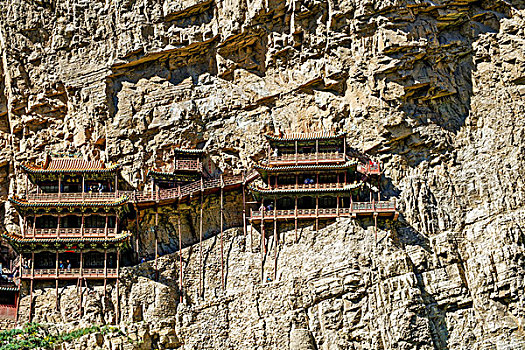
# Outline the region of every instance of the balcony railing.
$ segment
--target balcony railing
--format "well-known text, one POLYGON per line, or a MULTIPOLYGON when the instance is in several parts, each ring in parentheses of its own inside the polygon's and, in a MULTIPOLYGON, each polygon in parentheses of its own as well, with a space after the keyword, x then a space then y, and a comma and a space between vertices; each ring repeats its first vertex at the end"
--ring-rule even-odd
MULTIPOLYGON (((264 210, 264 217, 269 219, 274 218, 300 218, 314 218, 318 217, 323 218, 331 218, 341 216, 349 216, 355 214, 396 214, 396 205, 395 201, 385 201, 383 202, 356 202, 352 203, 351 208, 329 208, 307 209, 271 210, 264 210)), ((263 215, 263 212, 259 210, 255 211, 252 210, 251 215, 251 219, 262 219, 263 215)))
POLYGON ((119 192, 101 192, 103 193, 83 192, 78 193, 31 193, 24 197, 28 202, 38 203, 61 202, 101 202, 101 203, 114 201, 120 197, 123 194, 119 192))
MULTIPOLYGON (((81 277, 86 278, 104 278, 105 274, 104 272, 104 268, 83 268, 82 271, 78 268, 71 269, 58 269, 58 278, 66 279, 71 278, 77 278, 81 277)), ((57 278, 57 270, 53 268, 49 269, 34 269, 32 276, 31 269, 23 269, 22 274, 22 278, 48 279, 52 279, 57 278)), ((117 268, 107 268, 107 278, 117 278, 117 268)))
POLYGON ((176 160, 175 163, 175 170, 189 170, 202 171, 203 167, 202 162, 201 162, 197 160, 176 160))
MULTIPOLYGON (((54 238, 58 237, 62 238, 79 237, 106 237, 106 228, 84 228, 82 233, 82 228, 59 228, 58 230, 55 228, 38 228, 34 230, 34 231, 30 228, 26 234, 27 237, 44 238, 54 238)), ((108 226, 107 231, 107 236, 111 237, 115 236, 116 232, 115 227, 109 228, 108 226)))
POLYGON ((284 154, 276 156, 270 154, 268 158, 268 163, 273 165, 284 164, 288 164, 297 162, 303 164, 321 163, 325 163, 342 162, 346 160, 345 154, 336 152, 320 152, 322 153, 294 154, 284 154))
POLYGON ((160 189, 157 191, 146 191, 124 192, 132 201, 137 203, 153 201, 163 201, 181 198, 199 193, 201 191, 219 188, 222 186, 226 187, 229 186, 242 184, 243 180, 243 175, 228 175, 221 178, 214 178, 201 181, 196 181, 179 187, 168 189, 160 189))
POLYGON ((277 190, 301 189, 333 189, 344 188, 346 184, 340 183, 318 183, 314 184, 278 184, 277 186, 273 185, 266 189, 277 190))
MULTIPOLYGON (((114 201, 121 198, 121 196, 127 196, 131 202, 138 203, 144 202, 172 200, 196 194, 201 191, 220 188, 221 186, 228 187, 242 184, 245 179, 240 173, 239 175, 227 175, 220 178, 212 178, 201 181, 196 181, 176 188, 168 189, 160 189, 157 191, 125 191, 94 193, 84 192, 86 193, 40 193, 38 194, 32 193, 26 196, 23 194, 20 196, 30 202, 36 203, 87 202, 97 202, 101 204, 114 201)), ((179 162, 196 162, 194 161, 180 160, 179 162)))

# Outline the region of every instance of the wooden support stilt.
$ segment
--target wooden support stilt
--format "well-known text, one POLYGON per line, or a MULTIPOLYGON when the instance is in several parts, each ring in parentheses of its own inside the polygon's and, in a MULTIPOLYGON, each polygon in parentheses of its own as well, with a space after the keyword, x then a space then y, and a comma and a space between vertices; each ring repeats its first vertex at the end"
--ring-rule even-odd
POLYGON ((274 281, 276 280, 277 274, 277 262, 278 244, 277 223, 277 221, 274 217, 274 281))
MULTIPOLYGON (((177 217, 178 221, 178 226, 179 246, 179 283, 180 299, 180 303, 184 302, 183 301, 183 272, 182 245, 182 240, 181 223, 180 210, 177 217)), ((179 200, 179 211, 180 209, 180 198, 179 200)))
POLYGON ((297 216, 298 204, 298 199, 296 195, 295 200, 295 209, 294 213, 295 231, 295 243, 299 242, 298 241, 298 237, 297 233, 298 229, 298 220, 297 216))
POLYGON ((204 283, 203 278, 204 280, 203 263, 203 249, 202 245, 203 237, 203 183, 201 178, 201 187, 200 206, 200 210, 199 231, 199 235, 200 239, 199 244, 199 250, 200 254, 199 259, 199 294, 202 298, 204 295, 204 290, 203 292, 204 283))
POLYGON ((31 271, 30 290, 30 303, 29 318, 29 322, 32 322, 33 304, 33 293, 34 273, 34 265, 35 255, 34 250, 31 254, 31 271))
POLYGON ((55 296, 56 300, 55 301, 55 307, 57 311, 58 309, 58 287, 59 281, 58 283, 59 271, 59 253, 57 249, 56 251, 56 270, 55 275, 56 273, 55 283, 56 281, 55 296))
POLYGON ((224 192, 223 194, 224 184, 222 175, 221 173, 220 182, 221 184, 220 195, 220 241, 221 265, 221 284, 223 291, 225 287, 224 274, 224 255, 223 257, 224 252, 223 231, 224 230, 223 223, 224 217, 223 213, 224 207, 224 192))
POLYGON ((375 224, 374 229, 375 241, 377 244, 377 218, 378 214, 376 212, 374 215, 374 220, 375 224))
POLYGON ((278 197, 274 196, 274 208, 273 212, 274 214, 273 221, 274 225, 273 229, 274 233, 274 280, 276 279, 277 273, 277 255, 278 243, 277 222, 277 216, 276 218, 277 210, 277 198, 278 197))
POLYGON ((33 322, 32 321, 33 307, 33 284, 34 280, 33 279, 33 275, 30 281, 30 300, 29 319, 29 323, 33 322))
POLYGON ((247 233, 246 220, 246 202, 245 187, 245 183, 246 177, 244 171, 243 174, 242 192, 243 200, 243 230, 245 246, 246 246, 247 233))
POLYGON ((250 223, 250 252, 253 252, 253 222, 250 217, 249 221, 250 223))
POLYGON ((57 310, 59 309, 58 304, 58 289, 59 281, 57 277, 55 280, 55 309, 57 310))
POLYGON ((81 318, 83 314, 82 302, 83 300, 83 289, 82 285, 83 269, 83 252, 81 249, 80 254, 80 260, 79 279, 80 292, 79 305, 79 314, 81 318))
POLYGON ((135 203, 136 219, 136 226, 135 245, 135 249, 136 261, 137 263, 140 261, 139 250, 139 229, 140 231, 139 225, 139 221, 140 213, 138 209, 138 207, 135 203))
POLYGON ((265 235, 264 215, 264 208, 262 212, 261 229, 261 235, 260 242, 261 248, 260 246, 261 254, 261 280, 263 284, 264 282, 264 258, 266 254, 265 235))
POLYGON ((106 298, 107 288, 106 290, 107 282, 107 249, 104 249, 104 299, 106 298))
POLYGON ((315 216, 316 214, 315 226, 316 234, 318 230, 319 218, 318 214, 319 204, 319 198, 320 197, 316 196, 316 209, 315 216))
POLYGON ((79 295, 79 317, 82 317, 82 282, 80 276, 77 281, 77 291, 79 295))
POLYGON ((120 317, 120 304, 119 289, 120 269, 120 248, 117 248, 117 255, 116 262, 117 266, 116 291, 116 322, 119 323, 120 317))
POLYGON ((155 236, 155 258, 154 262, 155 268, 155 279, 157 282, 159 277, 158 268, 158 236, 157 232, 158 226, 158 207, 156 207, 155 216, 155 226, 154 230, 155 236))
POLYGON ((263 212, 261 223, 261 232, 262 236, 261 237, 261 251, 265 252, 264 253, 265 256, 266 254, 266 245, 265 238, 266 240, 265 231, 264 219, 265 221, 264 212, 265 211, 263 208, 262 214, 263 212))

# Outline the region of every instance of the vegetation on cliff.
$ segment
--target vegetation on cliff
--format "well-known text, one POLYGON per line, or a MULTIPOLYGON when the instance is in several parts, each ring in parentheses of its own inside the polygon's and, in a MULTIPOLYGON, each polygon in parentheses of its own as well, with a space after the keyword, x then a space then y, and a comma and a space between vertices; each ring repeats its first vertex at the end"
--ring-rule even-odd
POLYGON ((0 331, 0 350, 35 349, 52 349, 56 346, 61 344, 70 342, 85 335, 97 333, 103 334, 114 333, 124 335, 117 327, 105 326, 99 326, 95 325, 90 327, 81 328, 68 332, 58 332, 45 325, 34 323, 28 323, 22 328, 3 331, 0 331))

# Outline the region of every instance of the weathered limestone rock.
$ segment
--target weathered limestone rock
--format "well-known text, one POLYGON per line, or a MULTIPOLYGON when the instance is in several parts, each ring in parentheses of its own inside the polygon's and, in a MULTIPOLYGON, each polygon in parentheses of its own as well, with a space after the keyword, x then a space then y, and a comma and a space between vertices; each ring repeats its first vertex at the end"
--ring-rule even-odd
MULTIPOLYGON (((518 349, 525 348, 524 187, 525 83, 525 4, 521 1, 362 1, 224 1, 122 0, 101 2, 0 0, 0 111, 0 198, 24 189, 18 164, 41 158, 44 151, 77 150, 85 156, 120 163, 130 188, 149 189, 146 179, 148 168, 169 164, 171 146, 205 146, 213 162, 225 173, 240 173, 265 155, 264 132, 333 130, 347 132, 353 151, 367 152, 385 164, 381 186, 384 197, 397 197, 401 214, 398 222, 380 221, 376 241, 371 220, 341 220, 315 232, 312 227, 301 227, 296 243, 293 230, 282 226, 274 281, 273 236, 268 239, 268 253, 261 263, 259 232, 250 229, 243 235, 241 191, 226 194, 225 227, 238 227, 224 232, 225 291, 221 289, 218 195, 204 198, 204 245, 199 248, 199 198, 181 207, 159 207, 159 230, 152 231, 156 208, 142 210, 137 231, 132 220, 124 224, 138 233, 139 254, 153 258, 155 236, 159 242, 158 273, 152 261, 124 270, 118 289, 110 282, 105 298, 101 284, 83 286, 84 314, 79 318, 80 289, 61 285, 57 310, 54 283, 34 292, 34 320, 66 329, 94 323, 117 323, 126 335, 85 336, 70 346, 75 348, 136 349, 518 349), (179 289, 178 220, 181 216, 183 243, 183 291, 179 289)), ((8 202, 0 213, 4 229, 17 231, 19 218, 8 202)), ((21 322, 28 319, 29 302, 26 285, 20 307, 21 322)))

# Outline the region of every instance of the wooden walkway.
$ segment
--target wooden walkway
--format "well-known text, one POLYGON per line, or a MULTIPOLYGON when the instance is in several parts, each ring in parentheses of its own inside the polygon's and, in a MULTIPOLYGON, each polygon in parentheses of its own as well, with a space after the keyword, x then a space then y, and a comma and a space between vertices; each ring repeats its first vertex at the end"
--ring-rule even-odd
POLYGON ((260 223, 262 220, 266 221, 294 219, 328 219, 340 217, 355 217, 359 215, 393 216, 395 220, 397 218, 396 201, 382 201, 380 202, 353 202, 350 208, 331 208, 305 209, 273 210, 251 211, 251 220, 256 223, 260 223))
POLYGON ((157 205, 169 204, 169 203, 190 198, 202 192, 206 194, 216 192, 222 188, 225 190, 231 190, 241 187, 245 182, 250 181, 256 178, 252 172, 246 178, 243 174, 235 175, 222 176, 218 178, 204 179, 193 182, 186 185, 170 189, 159 189, 155 191, 122 191, 95 193, 86 192, 84 193, 41 193, 37 194, 33 193, 28 195, 23 199, 32 203, 76 203, 80 204, 85 203, 98 203, 102 204, 115 202, 126 196, 129 203, 136 204, 140 206, 157 205))

